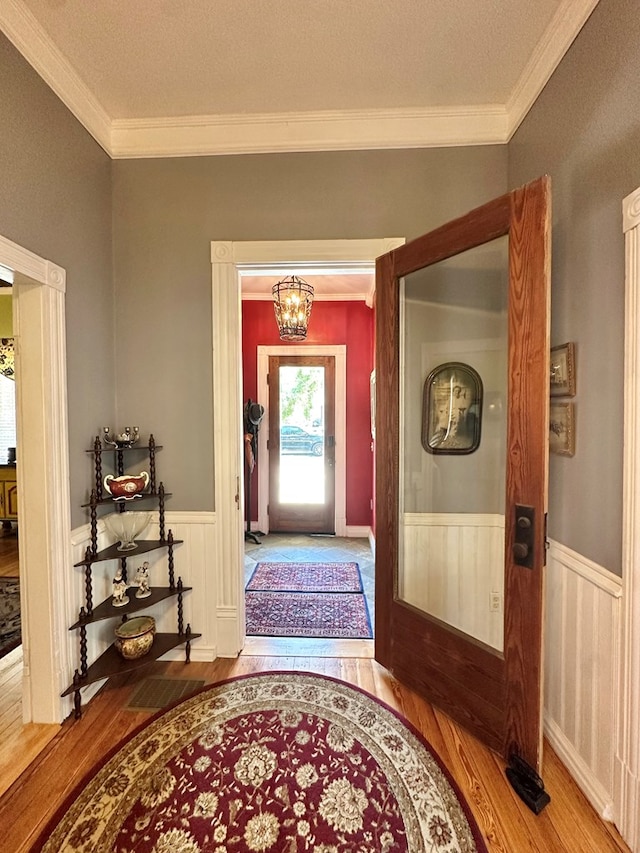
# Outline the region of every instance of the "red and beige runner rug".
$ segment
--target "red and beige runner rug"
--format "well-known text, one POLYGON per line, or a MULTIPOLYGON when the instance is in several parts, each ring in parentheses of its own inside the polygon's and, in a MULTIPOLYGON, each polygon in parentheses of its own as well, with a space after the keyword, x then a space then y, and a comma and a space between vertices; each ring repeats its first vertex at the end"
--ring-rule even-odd
POLYGON ((421 735, 395 712, 365 692, 328 677, 294 673, 270 673, 237 678, 207 688, 156 717, 120 745, 88 779, 84 780, 33 850, 46 853, 272 853, 439 853, 486 851, 479 830, 445 769, 421 735))
POLYGON ((365 597, 363 593, 264 592, 257 591, 245 593, 246 615, 246 635, 252 636, 297 637, 310 638, 371 639, 372 634, 369 614, 365 597))
POLYGON ((372 639, 371 622, 357 562, 318 562, 314 563, 296 562, 265 562, 258 563, 246 588, 245 596, 246 610, 246 634, 252 636, 357 639, 372 639))
POLYGON ((358 564, 354 562, 262 562, 257 564, 249 582, 246 587, 246 591, 263 591, 346 592, 362 592, 363 588, 358 564))

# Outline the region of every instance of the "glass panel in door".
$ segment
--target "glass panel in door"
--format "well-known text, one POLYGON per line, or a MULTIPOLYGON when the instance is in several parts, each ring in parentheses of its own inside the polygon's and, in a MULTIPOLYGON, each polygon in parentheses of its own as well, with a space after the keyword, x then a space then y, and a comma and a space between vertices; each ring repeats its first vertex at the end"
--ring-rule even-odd
POLYGON ((401 417, 400 446, 401 471, 398 585, 398 599, 498 650, 503 648, 506 422, 508 340, 508 239, 507 235, 404 276, 401 291, 401 417))
POLYGON ((280 463, 279 492, 278 496, 281 503, 302 504, 323 504, 325 500, 324 453, 324 408, 325 388, 323 367, 303 366, 279 366, 280 463))
POLYGON ((271 356, 269 360, 269 530, 276 532, 335 533, 335 360, 333 356, 271 356))

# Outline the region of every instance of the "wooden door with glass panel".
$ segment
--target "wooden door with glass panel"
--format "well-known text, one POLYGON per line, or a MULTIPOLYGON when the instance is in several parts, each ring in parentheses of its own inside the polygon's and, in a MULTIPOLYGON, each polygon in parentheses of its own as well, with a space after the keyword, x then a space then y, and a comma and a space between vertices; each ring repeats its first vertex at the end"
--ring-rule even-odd
POLYGON ((269 437, 268 441, 269 463, 269 532, 335 533, 335 358, 331 356, 270 356, 269 361, 269 437))
POLYGON ((377 265, 377 387, 376 660, 506 757, 516 754, 539 770, 542 744, 541 703, 542 604, 548 456, 550 238, 549 233, 550 180, 544 178, 510 193, 380 258, 377 265))

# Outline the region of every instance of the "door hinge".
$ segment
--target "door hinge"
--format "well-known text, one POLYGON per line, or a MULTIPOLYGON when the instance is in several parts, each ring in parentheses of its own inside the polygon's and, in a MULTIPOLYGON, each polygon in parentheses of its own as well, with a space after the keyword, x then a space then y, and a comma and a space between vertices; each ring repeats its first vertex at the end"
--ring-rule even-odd
POLYGON ((267 374, 266 379, 266 384, 269 385, 270 383, 270 376, 271 375, 267 374))
POLYGON ((268 516, 270 513, 270 506, 271 505, 267 504, 267 507, 266 510, 268 516))

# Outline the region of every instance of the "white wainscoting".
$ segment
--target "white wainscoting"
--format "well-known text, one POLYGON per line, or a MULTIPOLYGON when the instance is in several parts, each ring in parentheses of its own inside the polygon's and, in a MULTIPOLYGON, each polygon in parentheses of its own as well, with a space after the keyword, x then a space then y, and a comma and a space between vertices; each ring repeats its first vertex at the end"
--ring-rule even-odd
MULTIPOLYGON (((550 743, 598 813, 609 821, 613 817, 616 726, 619 715, 617 684, 620 655, 622 579, 561 544, 551 540, 547 556, 546 580, 545 679, 545 733, 550 743)), ((498 648, 502 646, 503 611, 489 611, 489 591, 503 589, 502 573, 494 568, 502 565, 504 522, 500 515, 406 514, 403 519, 405 543, 405 584, 402 598, 498 648), (474 571, 462 574, 463 556, 474 558, 474 571), (429 566, 428 583, 425 568, 429 566)))
MULTIPOLYGON (((174 547, 174 571, 175 581, 181 578, 184 585, 192 587, 193 591, 185 593, 183 600, 184 625, 191 624, 192 630, 203 635, 192 642, 191 659, 197 661, 213 661, 217 655, 217 630, 216 615, 217 581, 220 574, 215 513, 197 513, 165 512, 165 532, 172 531, 175 539, 184 541, 174 547)), ((136 567, 145 560, 149 560, 151 586, 166 586, 168 582, 168 564, 166 550, 162 549, 136 557, 134 552, 127 552, 129 577, 133 577, 136 567)), ((109 619, 90 625, 87 630, 87 651, 90 664, 112 641, 117 621, 109 619)), ((111 594, 113 577, 118 566, 118 560, 94 564, 92 568, 92 588, 94 606, 111 594)), ((68 625, 77 620, 79 608, 85 601, 85 567, 71 568, 73 579, 65 607, 68 625)), ((149 612, 155 617, 159 631, 174 632, 177 625, 177 599, 173 598, 155 605, 149 612)), ((72 564, 81 561, 90 542, 90 529, 88 524, 72 531, 72 564)), ((68 632, 68 659, 79 667, 79 631, 68 632)), ((154 511, 152 522, 140 538, 145 539, 159 539, 158 516, 154 511)), ((104 529, 104 525, 98 521, 98 549, 107 547, 111 541, 104 529)), ((184 660, 184 646, 180 646, 164 656, 162 660, 184 660)), ((83 703, 96 693, 103 681, 82 690, 83 703)), ((72 702, 69 698, 66 714, 72 711, 72 702)), ((66 683, 71 683, 72 671, 66 683)), ((114 617, 119 614, 114 607, 114 617)))
POLYGON ((547 556, 545 662, 545 733, 550 743, 598 813, 609 821, 613 815, 614 765, 618 708, 617 681, 620 658, 620 644, 622 580, 607 570, 559 543, 551 541, 547 556))
POLYGON ((407 513, 403 516, 403 532, 404 538, 402 599, 498 649, 502 649, 503 642, 504 536, 504 518, 501 514, 407 513), (498 595, 495 610, 491 606, 491 592, 498 595))

